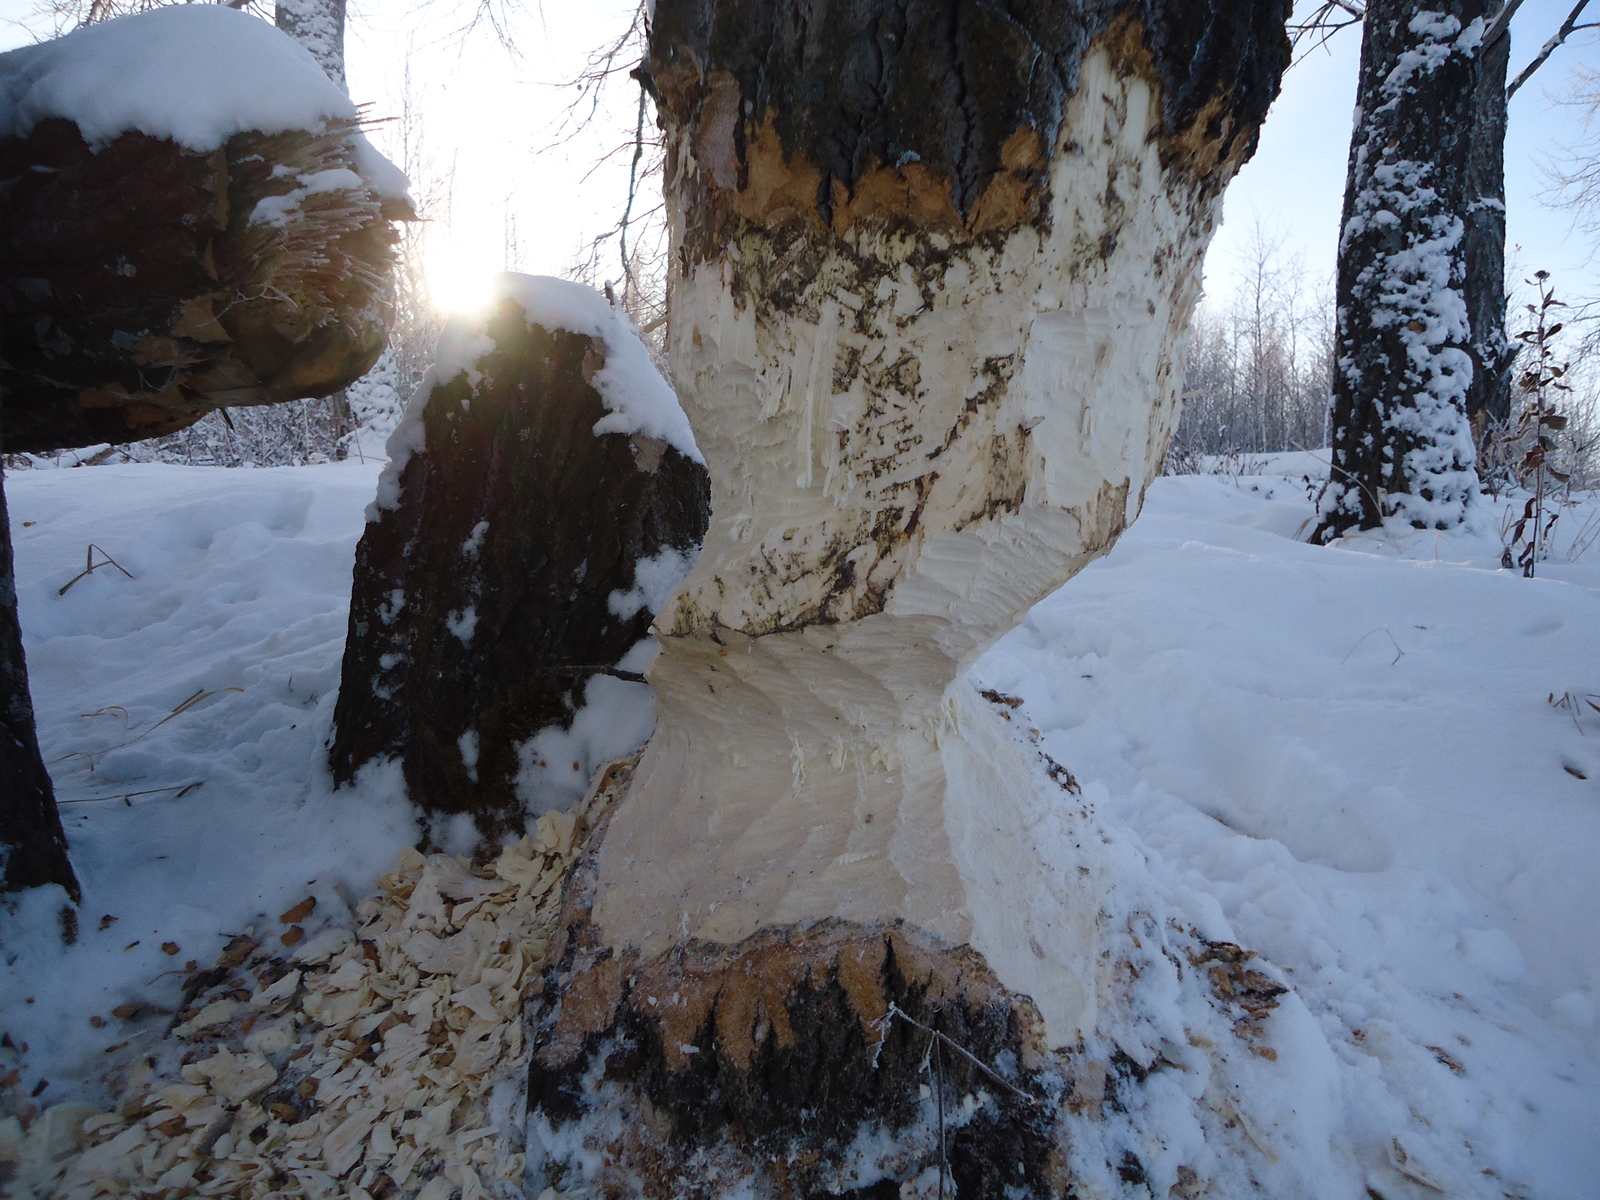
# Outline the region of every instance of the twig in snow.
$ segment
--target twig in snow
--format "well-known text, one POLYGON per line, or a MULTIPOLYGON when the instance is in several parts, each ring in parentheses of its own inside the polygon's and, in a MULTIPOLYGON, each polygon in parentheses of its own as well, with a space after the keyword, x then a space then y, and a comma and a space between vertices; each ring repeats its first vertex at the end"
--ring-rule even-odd
POLYGON ((1362 635, 1353 645, 1341 661, 1341 665, 1347 662, 1356 649, 1369 637, 1376 633, 1382 633, 1389 637, 1392 644, 1397 652, 1390 665, 1395 665, 1405 653, 1394 637, 1391 631, 1384 626, 1362 635))
POLYGON ((175 799, 179 799, 202 786, 204 781, 194 781, 187 784, 131 792, 112 796, 59 800, 59 805, 122 800, 131 808, 131 798, 145 795, 176 791, 175 799))
POLYGON ((113 566, 131 580, 136 579, 102 548, 92 543, 87 545, 86 554, 86 566, 84 570, 70 580, 58 590, 58 595, 63 595, 77 582, 86 576, 90 575, 100 567, 108 565, 113 566), (104 561, 98 563, 94 561, 94 554, 97 550, 103 557, 104 561))

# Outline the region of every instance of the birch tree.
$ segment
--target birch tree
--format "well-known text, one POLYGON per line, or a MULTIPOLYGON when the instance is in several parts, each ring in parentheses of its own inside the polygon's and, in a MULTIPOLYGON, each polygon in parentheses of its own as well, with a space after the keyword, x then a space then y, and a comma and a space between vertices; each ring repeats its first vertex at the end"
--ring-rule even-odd
POLYGON ((1224 184, 1247 157, 1287 59, 1286 6, 1275 0, 1025 4, 660 0, 646 68, 664 129, 671 246, 668 357, 712 480, 712 523, 696 568, 656 619, 658 729, 636 766, 607 773, 594 802, 625 792, 568 891, 531 1073, 533 1182, 602 1195, 925 1195, 948 1174, 964 1195, 1059 1195, 1068 1180, 1051 1113, 1026 1092, 1091 1030, 1108 985, 1096 949, 1097 894, 1090 876, 1039 851, 1035 830, 1059 817, 1062 794, 965 678, 966 667, 1040 599, 1110 547, 1138 510, 1176 421, 1183 340, 1224 184), (969 1092, 984 1079, 954 1045, 1010 1072, 957 1140, 936 1136, 917 1064, 934 1053, 969 1092))

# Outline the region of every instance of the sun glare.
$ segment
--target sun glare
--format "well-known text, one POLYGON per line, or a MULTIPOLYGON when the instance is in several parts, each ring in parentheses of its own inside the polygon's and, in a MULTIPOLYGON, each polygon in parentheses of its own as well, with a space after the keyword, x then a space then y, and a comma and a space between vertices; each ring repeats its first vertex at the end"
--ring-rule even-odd
POLYGON ((493 282, 499 268, 484 266, 480 258, 453 249, 429 257, 426 274, 429 295, 436 308, 450 315, 480 312, 487 308, 492 300, 493 282))

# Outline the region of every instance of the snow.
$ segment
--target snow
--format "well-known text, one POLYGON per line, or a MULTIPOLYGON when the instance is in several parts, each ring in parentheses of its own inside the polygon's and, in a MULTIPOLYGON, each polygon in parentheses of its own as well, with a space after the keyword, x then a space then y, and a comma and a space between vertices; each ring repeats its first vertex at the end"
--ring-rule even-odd
POLYGON ((1592 559, 1561 561, 1594 502, 1567 516, 1566 541, 1534 582, 1494 568, 1501 546, 1491 533, 1348 537, 1330 552, 1299 543, 1314 520, 1298 461, 1273 464, 1293 477, 1163 478, 1150 489, 1145 513, 1107 559, 1088 568, 982 659, 973 673, 987 686, 1018 695, 1047 752, 1077 775, 1106 836, 1129 853, 1110 910, 1146 886, 1166 918, 1261 952, 1296 990, 1273 1023, 1280 1068, 1260 1081, 1280 1094, 1250 1113, 1271 1145, 1297 1126, 1301 1144, 1322 1143, 1328 1175, 1276 1194, 1418 1195, 1395 1177, 1393 1138, 1459 1195, 1589 1196, 1600 1160, 1600 1066, 1591 1015, 1600 991, 1600 901, 1589 881, 1600 835, 1600 719, 1552 707, 1546 697, 1595 693, 1600 666, 1586 632, 1600 616, 1600 570, 1592 559))
POLYGON ((347 463, 311 468, 236 470, 147 464, 9 473, 5 485, 12 510, 19 597, 42 749, 54 779, 84 896, 78 945, 63 949, 53 931, 60 896, 52 890, 28 895, 0 938, 8 968, 0 976, 0 1012, 14 1042, 31 1044, 36 1074, 54 1080, 44 1099, 62 1100, 107 1044, 86 1021, 139 994, 171 1004, 184 961, 210 962, 228 935, 315 893, 318 918, 345 910, 417 835, 397 771, 375 771, 355 788, 332 793, 323 752, 339 676, 354 548, 378 464, 347 463), (81 571, 90 542, 133 575, 103 566, 59 593, 81 571))
MULTIPOLYGON (((1126 1012, 1103 1011, 1096 1043, 1149 1064, 1158 1050, 1177 1066, 1151 1073, 1139 1106, 1073 1128, 1084 1172, 1131 1146, 1156 1184, 1211 1154, 1218 1179, 1245 1170, 1195 1114, 1233 1112, 1234 1135, 1273 1152, 1250 1165, 1270 1195, 1339 1199, 1424 1197, 1427 1178, 1453 1196, 1583 1200, 1600 1168, 1600 896, 1591 884, 1600 848, 1600 715, 1582 703, 1600 692, 1600 558, 1583 550, 1585 521, 1600 521, 1594 498, 1563 515, 1537 580, 1496 568, 1501 547, 1492 530, 1359 535, 1322 549, 1301 542, 1316 520, 1302 477, 1320 466, 1308 456, 1277 456, 1247 475, 1161 478, 1119 546, 1046 601, 976 664, 974 682, 1023 699, 1011 718, 1082 783, 1044 839, 1089 830, 1105 929, 1137 930, 1150 955, 1126 1012), (1293 987, 1264 1028, 1275 1055, 1218 1068, 1186 1037, 1218 1022, 1165 968, 1159 946, 1179 928, 1259 952, 1265 970, 1293 987)), ((391 774, 333 794, 322 765, 346 617, 350 565, 377 464, 235 471, 150 464, 20 472, 8 476, 22 611, 42 744, 63 801, 130 795, 62 808, 85 895, 79 943, 64 949, 55 935, 59 892, 32 893, 4 920, 0 1027, 27 1044, 22 1086, 52 1080, 40 1102, 90 1096, 118 1022, 94 1030, 87 1019, 135 996, 171 1001, 185 959, 209 960, 226 937, 314 892, 318 918, 347 911, 416 831, 391 774), (91 541, 135 577, 103 567, 68 587, 91 541)), ((575 800, 609 745, 649 733, 648 687, 597 676, 580 722, 537 752, 575 800)), ((340 934, 312 929, 299 957, 333 951, 340 934)), ((1091 852, 1045 840, 1040 851, 1073 862, 1091 852)), ((642 671, 654 647, 645 642, 624 667, 642 671)))
POLYGON ((441 335, 433 365, 421 380, 385 447, 389 462, 379 482, 377 494, 367 515, 373 521, 380 510, 397 510, 401 497, 400 478, 411 456, 426 449, 424 410, 434 388, 464 373, 475 387, 478 361, 496 348, 487 326, 502 301, 509 300, 522 309, 528 323, 598 338, 606 348, 606 363, 590 380, 608 413, 592 427, 596 436, 607 433, 640 434, 664 441, 694 461, 704 463, 686 417, 670 385, 662 377, 626 313, 613 309, 602 294, 583 284, 567 280, 508 272, 495 276, 487 303, 480 309, 456 314, 441 335))
MULTIPOLYGON (((676 396, 655 366, 630 319, 593 288, 571 280, 506 272, 496 277, 491 294, 491 307, 509 299, 521 307, 529 323, 551 330, 563 330, 600 339, 606 345, 606 362, 591 380, 609 414, 594 426, 594 433, 640 434, 662 440, 696 462, 705 462, 676 396)), ((459 370, 471 365, 458 358, 449 365, 459 370)), ((465 349, 473 344, 465 337, 460 344, 465 349)), ((441 365, 446 361, 441 347, 441 365)))
POLYGON ((698 549, 682 551, 665 546, 657 555, 636 562, 633 586, 629 589, 612 591, 607 600, 608 611, 623 619, 630 619, 644 609, 653 614, 659 612, 671 594, 687 575, 698 555, 698 549))
MULTIPOLYGON (((358 109, 303 47, 265 21, 221 5, 195 4, 160 8, 81 28, 60 38, 0 55, 0 136, 25 137, 41 120, 59 116, 74 121, 91 148, 100 149, 125 132, 136 131, 203 153, 218 148, 233 135, 248 130, 272 133, 293 129, 320 130, 328 119, 355 120, 358 109)), ((407 185, 403 173, 356 134, 356 173, 380 196, 404 197, 407 185)))

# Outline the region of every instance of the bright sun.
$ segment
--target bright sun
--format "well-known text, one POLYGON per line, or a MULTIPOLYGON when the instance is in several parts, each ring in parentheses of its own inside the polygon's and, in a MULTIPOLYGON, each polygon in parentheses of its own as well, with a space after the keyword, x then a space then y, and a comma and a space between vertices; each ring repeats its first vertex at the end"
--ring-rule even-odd
POLYGON ((487 265, 491 260, 458 243, 453 243, 427 255, 426 274, 428 291, 435 307, 449 314, 478 312, 486 308, 492 299, 493 281, 499 267, 487 265))

